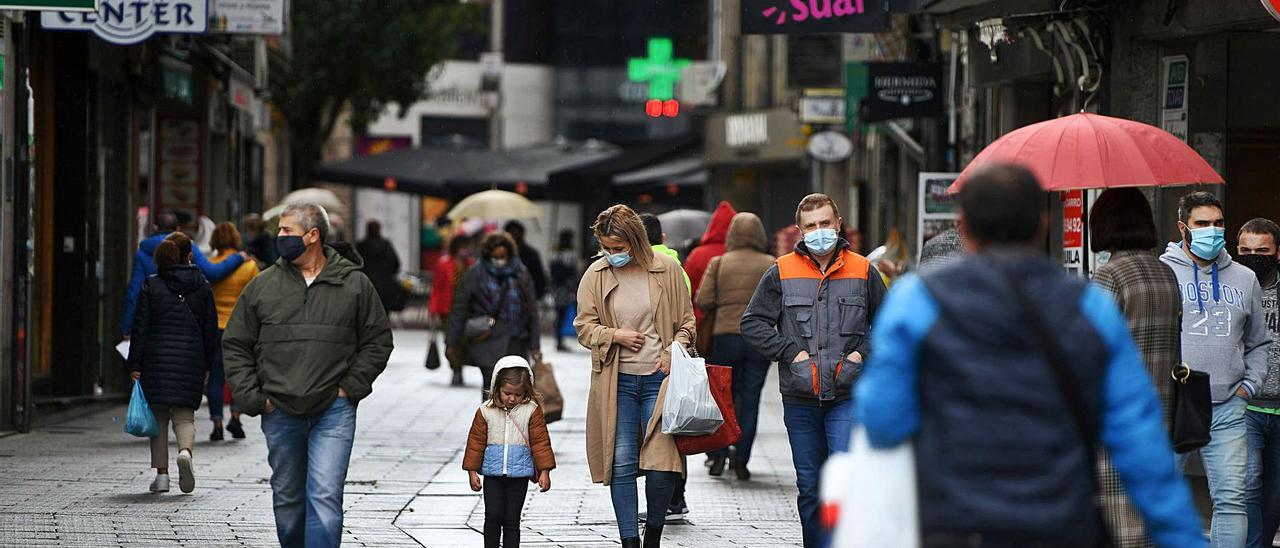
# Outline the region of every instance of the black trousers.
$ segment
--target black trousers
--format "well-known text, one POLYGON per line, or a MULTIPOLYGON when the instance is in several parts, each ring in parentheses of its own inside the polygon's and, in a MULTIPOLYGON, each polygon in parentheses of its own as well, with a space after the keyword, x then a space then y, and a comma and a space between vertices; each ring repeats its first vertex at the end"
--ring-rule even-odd
POLYGON ((518 548, 520 543, 520 518, 528 487, 530 483, 529 478, 513 478, 502 476, 484 476, 483 491, 485 507, 485 515, 484 534, 485 548, 518 548), (499 541, 505 538, 505 544, 499 541))

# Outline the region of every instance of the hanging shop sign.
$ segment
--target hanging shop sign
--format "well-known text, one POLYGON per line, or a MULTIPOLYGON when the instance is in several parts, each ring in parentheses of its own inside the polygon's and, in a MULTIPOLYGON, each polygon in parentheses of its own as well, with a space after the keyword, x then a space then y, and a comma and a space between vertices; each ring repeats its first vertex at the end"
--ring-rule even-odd
POLYGON ((228 94, 228 103, 232 106, 242 111, 251 113, 255 107, 257 99, 253 88, 251 84, 238 78, 233 77, 229 79, 228 94))
POLYGON ((831 163, 843 161, 851 155, 853 147, 850 139, 842 133, 831 131, 822 131, 811 136, 807 148, 809 154, 819 161, 831 163))
POLYGON ((800 119, 802 123, 819 124, 842 124, 845 120, 845 93, 843 89, 835 88, 831 89, 805 89, 799 104, 800 119))
POLYGON ((97 4, 98 0, 22 0, 18 1, 0 1, 0 9, 11 10, 20 10, 43 11, 49 10, 66 11, 93 11, 97 9, 97 4))
POLYGON ((98 10, 89 12, 71 12, 67 11, 45 12, 41 15, 42 26, 47 29, 91 31, 100 38, 113 44, 128 45, 139 43, 158 33, 198 34, 206 31, 208 24, 208 12, 206 0, 100 0, 98 10))
POLYGON ((741 0, 741 34, 812 34, 885 32, 891 30, 891 22, 884 0, 741 0))
POLYGON ((941 115, 944 110, 943 97, 945 93, 942 66, 937 63, 867 63, 867 89, 865 123, 901 118, 921 118, 941 115))
POLYGON ((960 173, 928 172, 918 173, 918 198, 916 250, 918 254, 925 242, 943 232, 956 227, 958 217, 957 206, 955 202, 956 195, 949 193, 948 189, 958 177, 960 173))
POLYGON ((1161 128, 1185 142, 1188 142, 1188 113, 1187 109, 1188 99, 1188 79, 1189 61, 1186 55, 1162 57, 1161 86, 1162 91, 1161 128))
POLYGON ((1264 7, 1273 18, 1280 20, 1280 0, 1261 0, 1264 7))
POLYGON ((160 116, 157 121, 156 156, 156 190, 155 204, 158 209, 169 209, 186 212, 195 218, 200 214, 202 201, 202 134, 200 122, 197 118, 160 116))
POLYGON ((284 33, 285 0, 210 0, 209 31, 218 33, 279 35, 284 33))
POLYGON ((705 143, 708 163, 750 163, 792 160, 801 158, 807 142, 801 131, 801 126, 794 111, 785 109, 714 115, 707 119, 705 143))

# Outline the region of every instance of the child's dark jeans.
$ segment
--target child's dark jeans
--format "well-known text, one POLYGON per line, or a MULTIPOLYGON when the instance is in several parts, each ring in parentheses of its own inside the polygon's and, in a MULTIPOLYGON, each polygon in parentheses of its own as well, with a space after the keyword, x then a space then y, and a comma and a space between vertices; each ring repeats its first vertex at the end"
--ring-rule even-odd
POLYGON ((483 491, 485 507, 485 517, 484 532, 485 548, 499 548, 501 539, 506 540, 500 544, 505 548, 518 548, 520 541, 520 517, 530 482, 529 478, 514 478, 502 476, 484 476, 483 491))

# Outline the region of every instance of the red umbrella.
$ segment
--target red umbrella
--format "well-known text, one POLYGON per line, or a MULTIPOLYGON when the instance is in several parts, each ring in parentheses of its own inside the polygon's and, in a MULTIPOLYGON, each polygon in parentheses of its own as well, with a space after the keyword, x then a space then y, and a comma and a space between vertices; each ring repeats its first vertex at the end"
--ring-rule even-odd
POLYGON ((1223 179, 1204 159, 1185 143, 1166 131, 1149 125, 1124 119, 1085 113, 1081 113, 1027 126, 1008 133, 985 148, 965 169, 949 189, 951 193, 958 192, 969 175, 982 166, 993 163, 1007 163, 1025 166, 1035 174, 1046 190, 1056 191, 1097 188, 1223 183, 1223 179))

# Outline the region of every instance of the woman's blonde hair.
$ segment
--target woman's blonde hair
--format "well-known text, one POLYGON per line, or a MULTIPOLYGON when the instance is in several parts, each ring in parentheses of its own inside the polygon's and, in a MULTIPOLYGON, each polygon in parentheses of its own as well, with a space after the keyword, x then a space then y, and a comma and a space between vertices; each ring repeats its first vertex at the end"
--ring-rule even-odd
POLYGON ((643 268, 648 269, 653 262, 653 251, 648 242, 648 237, 643 223, 638 214, 626 205, 618 204, 606 209, 599 214, 591 228, 598 241, 605 237, 617 239, 628 243, 632 248, 631 253, 634 261, 643 268))

